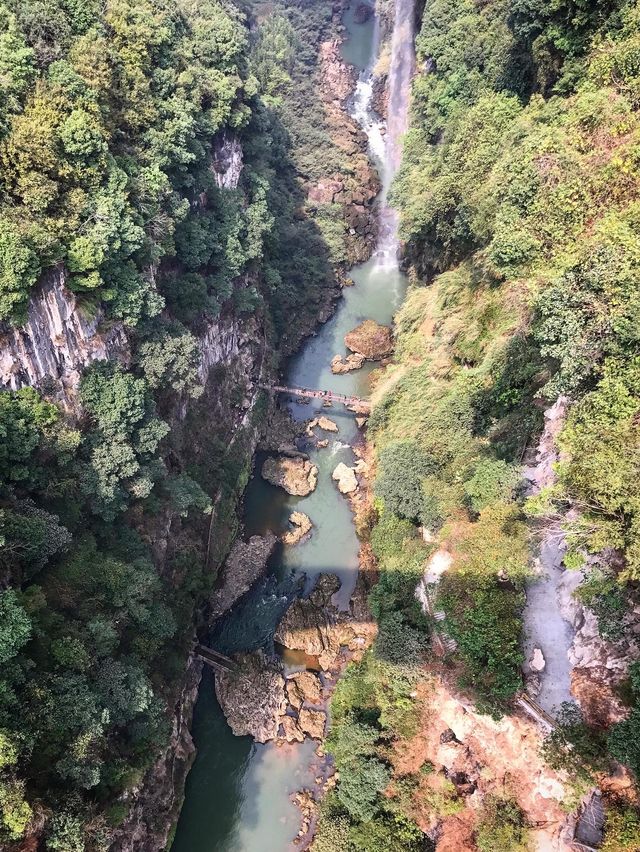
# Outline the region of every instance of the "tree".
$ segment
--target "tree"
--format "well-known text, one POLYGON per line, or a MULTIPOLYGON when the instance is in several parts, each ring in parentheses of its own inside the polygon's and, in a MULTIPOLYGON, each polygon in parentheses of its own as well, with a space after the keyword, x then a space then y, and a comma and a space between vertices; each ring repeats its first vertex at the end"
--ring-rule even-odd
POLYGON ((29 291, 36 281, 41 267, 37 256, 23 235, 13 223, 4 218, 0 218, 0 319, 19 318, 24 318, 29 291))
POLYGON ((31 635, 31 621, 19 602, 17 594, 14 590, 8 589, 0 592, 0 664, 6 663, 14 657, 28 641, 31 635))

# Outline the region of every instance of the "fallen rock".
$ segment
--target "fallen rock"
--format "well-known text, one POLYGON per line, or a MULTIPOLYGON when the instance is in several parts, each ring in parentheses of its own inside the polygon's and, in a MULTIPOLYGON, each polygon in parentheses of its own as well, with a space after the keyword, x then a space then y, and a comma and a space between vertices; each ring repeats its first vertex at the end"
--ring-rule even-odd
POLYGON ((287 681, 287 693, 295 693, 297 703, 295 706, 299 707, 306 702, 312 705, 316 705, 320 703, 322 699, 322 687, 319 678, 313 672, 307 671, 293 674, 287 681))
POLYGON ((215 678, 215 687, 216 695, 232 732, 237 736, 250 735, 257 742, 263 743, 277 737, 281 717, 286 710, 285 680, 281 663, 278 659, 268 658, 262 650, 254 653, 235 656, 239 671, 228 672, 218 671, 215 678))
POLYGON ((281 487, 291 495, 300 496, 306 496, 314 490, 317 484, 318 468, 308 460, 300 458, 279 457, 275 458, 269 457, 262 466, 262 477, 274 485, 281 487))
POLYGON ((304 734, 298 725, 297 721, 292 716, 284 716, 281 720, 284 740, 285 738, 287 742, 303 742, 305 738, 304 734))
POLYGON ((532 671, 537 672, 542 672, 544 669, 546 664, 541 648, 534 648, 532 657, 529 662, 529 666, 532 671))
POLYGON ((362 428, 366 425, 368 418, 364 417, 356 417, 356 423, 359 428, 362 428))
POLYGON ((302 512, 294 511, 289 518, 289 522, 294 528, 282 535, 282 541, 285 545, 292 546, 296 544, 304 538, 312 530, 312 523, 309 517, 302 512))
POLYGON ((289 678, 286 682, 285 687, 286 692, 289 703, 295 710, 299 710, 304 702, 304 698, 294 679, 289 678))
POLYGON ((274 638, 278 643, 292 650, 301 650, 312 656, 317 656, 322 669, 328 669, 339 653, 342 636, 340 630, 335 630, 331 617, 331 597, 341 586, 340 580, 335 575, 328 574, 319 576, 317 584, 309 597, 294 600, 278 625, 274 638))
POLYGON ((277 539, 273 533, 268 533, 264 536, 252 536, 248 542, 236 541, 221 571, 217 586, 213 593, 211 603, 211 619, 216 619, 229 610, 251 587, 264 571, 266 564, 274 549, 277 539))
POLYGON ((327 447, 329 443, 328 439, 324 439, 322 440, 318 440, 316 444, 317 448, 325 448, 327 447))
POLYGON ((306 708, 302 708, 299 713, 298 720, 298 724, 301 730, 311 738, 321 740, 324 735, 326 720, 326 714, 324 711, 312 710, 306 708))
MULTIPOLYGON (((294 600, 280 622, 275 634, 275 640, 286 648, 302 651, 317 658, 325 678, 330 679, 327 670, 334 665, 343 646, 354 652, 354 656, 361 655, 364 649, 376 635, 377 628, 364 602, 353 601, 351 611, 340 611, 331 599, 341 586, 341 580, 334 574, 321 574, 308 598, 294 600)), ((302 686, 310 704, 313 697, 310 690, 314 674, 309 672, 309 677, 303 679, 302 686)))
POLYGON ((366 359, 364 355, 357 353, 352 353, 344 357, 339 355, 335 355, 331 362, 331 370, 333 374, 343 374, 355 370, 360 369, 363 365, 366 359))
POLYGON ((328 178, 318 181, 318 183, 309 187, 308 192, 308 200, 316 204, 329 204, 334 201, 334 197, 344 189, 344 185, 341 181, 328 178))
POLYGON ((393 353, 393 342, 392 331, 390 327, 379 324, 373 320, 367 320, 346 334, 344 340, 347 348, 358 354, 362 355, 367 360, 379 360, 393 353))
POLYGON ((342 462, 340 462, 334 470, 331 478, 337 482, 339 491, 343 494, 347 494, 352 493, 357 490, 358 486, 355 470, 342 462))

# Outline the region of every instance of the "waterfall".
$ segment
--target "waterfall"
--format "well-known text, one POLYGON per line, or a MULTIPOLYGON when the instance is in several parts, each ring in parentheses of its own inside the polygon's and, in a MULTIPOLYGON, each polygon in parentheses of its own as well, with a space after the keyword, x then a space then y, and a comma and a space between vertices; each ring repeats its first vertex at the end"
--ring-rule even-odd
POLYGON ((399 242, 398 235, 399 217, 397 211, 387 204, 388 192, 400 166, 402 155, 401 141, 408 128, 409 98, 415 60, 414 47, 414 0, 395 0, 395 16, 391 47, 391 58, 388 85, 388 101, 386 134, 384 139, 385 149, 384 167, 382 171, 382 181, 383 185, 380 202, 379 235, 376 256, 379 267, 394 269, 398 267, 398 254, 399 242))

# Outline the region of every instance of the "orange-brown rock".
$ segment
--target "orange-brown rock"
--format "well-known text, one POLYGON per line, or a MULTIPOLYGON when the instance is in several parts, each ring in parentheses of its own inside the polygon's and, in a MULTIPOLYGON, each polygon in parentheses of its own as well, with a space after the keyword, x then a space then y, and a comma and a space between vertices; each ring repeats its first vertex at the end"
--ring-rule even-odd
POLYGON ((362 355, 368 360, 380 360, 393 352, 393 340, 391 327, 379 324, 373 320, 367 320, 346 334, 344 339, 347 347, 354 352, 362 355))
POLYGON ((626 718, 628 710, 614 690, 612 683, 603 681, 599 676, 599 671, 583 668, 577 668, 572 671, 571 680, 571 692, 579 703, 582 712, 587 723, 597 727, 607 727, 626 718))

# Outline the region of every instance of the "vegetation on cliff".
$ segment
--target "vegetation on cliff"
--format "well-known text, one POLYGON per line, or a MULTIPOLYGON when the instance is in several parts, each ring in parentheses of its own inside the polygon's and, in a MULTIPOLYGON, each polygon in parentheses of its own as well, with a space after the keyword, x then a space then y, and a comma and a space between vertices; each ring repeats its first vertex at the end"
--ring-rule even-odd
MULTIPOLYGON (((638 474, 638 291, 640 264, 638 205, 638 35, 640 8, 636 2, 561 3, 433 1, 425 9, 418 37, 411 124, 404 146, 404 163, 391 195, 401 212, 401 230, 415 283, 396 318, 396 360, 380 377, 368 430, 377 452, 377 520, 371 536, 381 567, 381 583, 371 598, 382 629, 369 657, 339 684, 336 694, 337 717, 331 737, 341 778, 319 833, 318 849, 377 849, 392 845, 384 825, 400 832, 428 799, 434 820, 452 812, 462 800, 426 797, 419 772, 408 776, 394 767, 394 754, 419 717, 418 686, 402 694, 403 727, 388 726, 379 695, 405 676, 407 663, 418 681, 427 658, 428 627, 417 616, 413 591, 430 551, 443 546, 453 561, 432 592, 434 609, 444 611, 446 632, 458 645, 450 659, 459 682, 486 710, 499 715, 521 685, 521 615, 530 564, 528 513, 562 525, 570 544, 566 565, 580 566, 588 555, 607 551, 618 556, 590 575, 582 599, 594 603, 603 634, 623 627, 636 595, 638 474), (557 486, 525 505, 518 469, 524 452, 540 432, 542 408, 565 393, 572 406, 561 436, 557 486), (361 774, 361 762, 375 759, 388 768, 389 782, 384 791, 361 774), (356 772, 367 810, 352 808, 340 790, 356 772), (342 744, 343 719, 370 728, 342 744), (576 520, 564 519, 569 506, 579 509, 576 520), (418 537, 417 526, 427 531, 428 546, 418 537)), ((613 755, 637 772, 638 705, 634 674, 627 697, 631 714, 605 736, 579 725, 588 747, 583 762, 597 769, 613 755)), ((475 829, 478 848, 523 849, 527 827, 514 790, 513 819, 498 826, 488 811, 475 829)), ((608 843, 612 849, 635 849, 637 816, 621 804, 610 811, 608 843)))
POLYGON ((0 322, 19 324, 25 317, 31 291, 49 268, 61 269, 83 312, 125 326, 131 357, 128 363, 100 362, 85 370, 78 388, 78 418, 71 420, 49 401, 59 391, 54 378, 40 387, 0 393, 0 847, 34 830, 48 849, 106 849, 128 810, 121 794, 138 784, 166 744, 198 613, 235 529, 234 506, 247 481, 251 433, 265 412, 261 399, 242 430, 248 375, 218 365, 202 386, 202 336, 215 320, 240 327, 260 355, 261 342, 289 352, 336 290, 332 261, 345 234, 340 229, 330 246, 299 184, 323 169, 340 170, 346 160, 329 139, 319 98, 313 88, 319 40, 331 18, 331 8, 307 2, 290 3, 260 21, 260 7, 240 10, 230 3, 150 0, 114 0, 108 3, 8 1, 0 6, 0 322), (327 160, 309 157, 319 146, 327 160), (214 500, 217 523, 208 529, 214 500))

